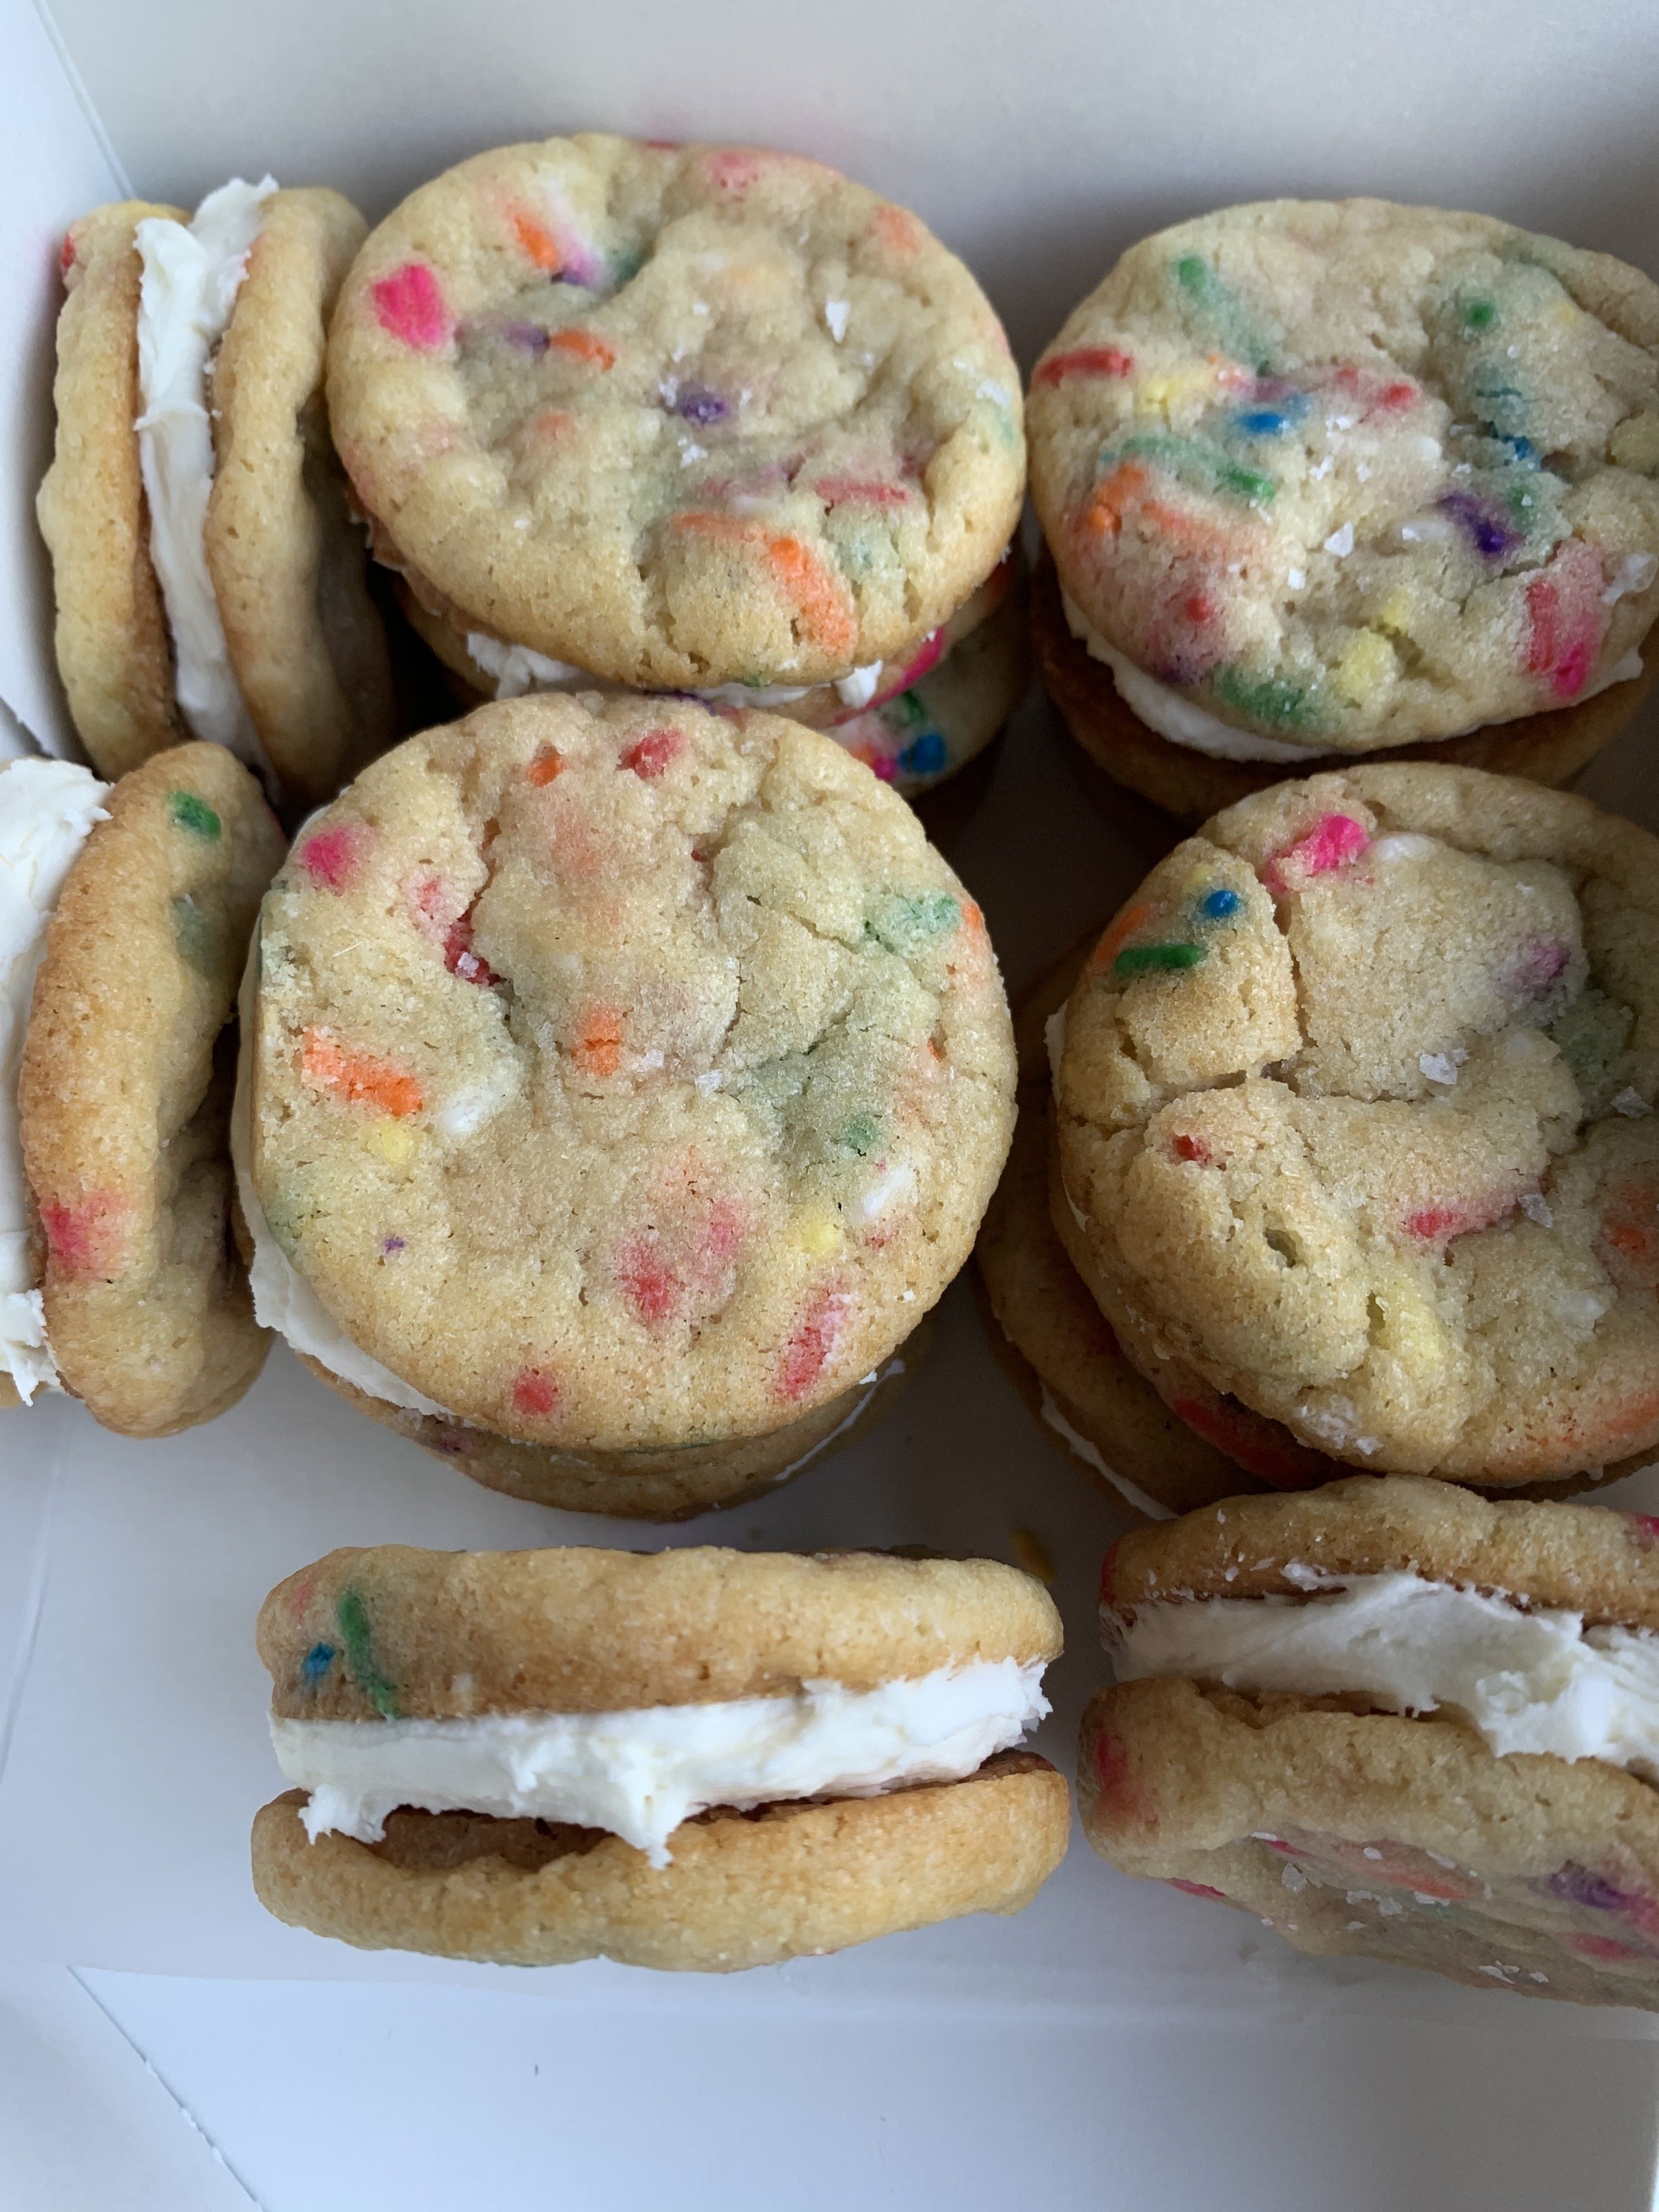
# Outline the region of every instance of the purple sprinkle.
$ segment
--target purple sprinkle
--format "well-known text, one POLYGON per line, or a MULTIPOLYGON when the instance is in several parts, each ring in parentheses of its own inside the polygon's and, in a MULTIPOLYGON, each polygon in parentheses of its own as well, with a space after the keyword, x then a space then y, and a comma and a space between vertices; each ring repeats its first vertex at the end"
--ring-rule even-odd
POLYGON ((704 427, 723 420, 729 411, 726 401, 715 391, 699 386, 687 386, 680 390, 675 401, 673 411, 695 426, 704 427))
POLYGON ((540 326, 529 322, 511 322, 501 326, 500 334, 507 342, 519 350, 533 355, 539 355, 546 351, 549 343, 549 333, 540 326))
POLYGON ((389 1235, 383 1238, 381 1247, 383 1255, 391 1255, 404 1250, 407 1240, 398 1235, 389 1235))
POLYGON ((1597 1911, 1617 1911, 1627 1902, 1625 1894, 1582 1866, 1570 1862, 1547 1878, 1544 1887, 1554 1896, 1597 1911))
POLYGON ((1490 559, 1502 557, 1522 542, 1522 534, 1507 525, 1497 514, 1466 492, 1454 491, 1444 495, 1438 503, 1441 509, 1462 527, 1481 556, 1490 559))

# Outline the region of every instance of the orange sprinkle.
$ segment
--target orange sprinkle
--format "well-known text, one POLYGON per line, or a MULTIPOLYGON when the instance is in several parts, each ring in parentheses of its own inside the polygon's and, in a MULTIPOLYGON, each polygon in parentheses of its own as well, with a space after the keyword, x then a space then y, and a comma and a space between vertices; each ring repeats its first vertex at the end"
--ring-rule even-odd
POLYGON ((856 620, 823 564, 801 540, 793 536, 769 537, 758 526, 726 516, 690 513, 676 518, 675 527, 692 534, 759 549, 816 638, 830 653, 849 653, 857 643, 856 620))
POLYGON ((1115 538, 1120 532, 1127 511, 1139 500, 1150 483, 1149 471, 1139 463, 1123 462, 1116 466, 1096 483, 1079 516, 1079 530, 1095 537, 1115 538))
POLYGON ((617 358, 615 349, 594 333, 577 326, 552 333, 548 339, 548 346, 607 371, 613 367, 617 358))
POLYGON ((536 417, 532 427, 534 434, 556 440, 571 427, 574 418, 568 410, 550 409, 541 411, 536 417))
POLYGON ((305 1080, 315 1088, 330 1090, 350 1103, 372 1105, 399 1119, 418 1112, 425 1102, 422 1087, 416 1077, 362 1049, 340 1043, 330 1032, 315 1027, 305 1030, 302 1041, 302 1073, 305 1080))
POLYGON ((1089 967, 1092 971, 1109 966, 1127 939, 1156 918, 1158 908, 1150 902, 1136 902, 1122 909, 1109 925, 1090 957, 1089 967))
POLYGON ((526 769, 526 779, 533 787, 540 787, 550 783, 562 773, 566 764, 562 755, 553 747, 544 744, 526 769))
POLYGON ((561 274, 563 265, 563 257, 556 241, 547 230, 522 209, 515 208, 510 211, 513 226, 520 246, 529 258, 550 276, 561 274))
POLYGON ((597 1002, 587 1010, 580 1035, 570 1050, 572 1058, 584 1072, 604 1077, 613 1076, 619 1069, 624 1030, 623 1012, 610 1002, 597 1002))

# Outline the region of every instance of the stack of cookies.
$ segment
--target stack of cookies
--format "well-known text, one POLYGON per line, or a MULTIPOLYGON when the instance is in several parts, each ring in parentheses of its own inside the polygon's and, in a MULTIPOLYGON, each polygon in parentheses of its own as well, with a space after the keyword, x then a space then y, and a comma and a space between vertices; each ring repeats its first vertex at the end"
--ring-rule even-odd
POLYGON ((1043 678, 1102 803, 1159 843, 1285 775, 1340 769, 1364 757, 1451 763, 1565 783, 1632 718, 1653 680, 1646 645, 1659 595, 1659 287, 1625 264, 1479 216, 1357 201, 1244 205, 1178 226, 1135 246, 1073 313, 1036 366, 1031 391, 1032 487, 1048 548, 1036 581, 1034 630, 1043 678))

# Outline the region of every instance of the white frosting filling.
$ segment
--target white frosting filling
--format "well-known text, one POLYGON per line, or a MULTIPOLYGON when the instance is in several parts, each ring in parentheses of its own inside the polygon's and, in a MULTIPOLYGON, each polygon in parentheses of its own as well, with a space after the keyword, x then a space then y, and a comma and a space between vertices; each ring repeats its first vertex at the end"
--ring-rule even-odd
POLYGON ((228 323, 266 199, 277 187, 269 176, 256 187, 237 179, 206 198, 188 227, 169 218, 149 217, 137 225, 136 240, 143 266, 137 335, 142 411, 135 426, 150 520, 150 557, 160 584, 173 649, 175 692, 195 736, 221 744, 263 773, 267 765, 235 678, 205 556, 203 535, 215 466, 212 427, 205 404, 208 364, 228 323))
POLYGON ((1164 1601, 1139 1607, 1127 1628, 1107 1615, 1104 1627, 1119 1680, 1179 1674, 1249 1692, 1363 1695, 1389 1711, 1425 1714, 1446 1705, 1466 1716, 1496 1754, 1548 1753, 1569 1761, 1592 1758, 1659 1781, 1659 1635, 1610 1626, 1586 1627, 1578 1613, 1523 1608, 1508 1600, 1399 1571, 1347 1579, 1332 1588, 1322 1575, 1303 1570, 1313 1596, 1164 1601))
POLYGON ((860 711, 867 706, 878 690, 884 664, 878 662, 856 668, 848 676, 836 680, 835 689, 843 706, 850 709, 860 711))
MULTIPOLYGON (((1283 763, 1307 761, 1310 754, 1324 750, 1318 742, 1300 745, 1267 739, 1230 725, 1147 673, 1101 636, 1068 595, 1061 593, 1068 628, 1091 656, 1109 667, 1121 697, 1142 723, 1171 742, 1216 757, 1283 763)), ((1644 672, 1640 650, 1632 648, 1571 703, 1580 703, 1619 683, 1635 679, 1644 672)), ((1463 735, 1484 725, 1472 724, 1437 741, 1463 735)))
POLYGON ((1041 1418, 1062 1437, 1073 1452, 1118 1492, 1129 1505, 1150 1519, 1157 1521, 1174 1518, 1170 1510, 1155 1500, 1109 1466, 1098 1449, 1066 1419, 1046 1383, 1042 1385, 1041 1418))
POLYGON ((62 1388, 46 1338, 42 1297, 34 1282, 29 1252, 29 1201, 19 1121, 18 1084, 35 979, 45 952, 47 927, 67 874, 95 823, 108 817, 101 803, 109 788, 84 768, 54 759, 23 758, 0 770, 0 1374, 9 1376, 26 1404, 39 1388, 62 1388))
POLYGON ((872 1796, 902 1785, 960 1779, 1012 1744, 1050 1711, 1041 1688, 1042 1664, 981 1662, 859 1692, 834 1681, 807 1681, 795 1695, 595 1713, 515 1712, 474 1718, 355 1721, 271 1719, 272 1741, 285 1778, 312 1793, 302 1817, 311 1837, 331 1829, 370 1842, 381 1837, 386 1815, 398 1807, 543 1819, 609 1830, 647 1855, 653 1866, 668 1864, 667 1838, 683 1820, 714 1805, 743 1808, 791 1799, 872 1796))

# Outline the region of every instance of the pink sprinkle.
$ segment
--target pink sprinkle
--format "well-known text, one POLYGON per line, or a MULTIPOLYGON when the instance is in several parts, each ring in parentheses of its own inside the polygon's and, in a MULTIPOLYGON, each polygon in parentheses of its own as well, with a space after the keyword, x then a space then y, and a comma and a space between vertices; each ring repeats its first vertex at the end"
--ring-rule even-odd
POLYGON ((346 888, 362 857, 362 838, 359 824, 343 823, 319 831, 307 840, 295 858, 317 887, 339 893, 346 888))
POLYGON ((843 1291, 821 1291, 811 1304, 783 1353, 775 1388, 778 1397, 797 1401, 812 1387, 834 1352, 853 1306, 851 1296, 843 1291))
POLYGON ((636 742, 623 757, 622 765, 632 770, 643 780, 650 781, 659 779, 683 750, 684 740, 680 732, 672 728, 663 728, 648 732, 636 742))
POLYGON ((1289 896, 1311 879, 1346 866, 1365 850, 1370 840, 1361 824, 1346 815, 1333 812, 1322 817, 1309 832, 1287 848, 1271 857, 1259 871, 1262 882, 1277 898, 1289 896))
POLYGON ((374 283, 371 289, 378 318, 384 330, 406 344, 418 350, 438 350, 449 343, 453 325, 434 271, 424 262, 410 261, 374 283))
POLYGON ((1633 1513, 1623 1516, 1631 1527, 1632 1537, 1641 1549, 1646 1550, 1659 1543, 1659 1516, 1633 1513))
POLYGON ((470 910, 457 918, 447 933, 444 951, 445 967, 462 980, 483 988, 492 987, 498 979, 485 960, 472 950, 473 918, 470 910))
POLYGON ((1508 1194, 1493 1193, 1483 1198, 1443 1201, 1421 1207, 1405 1217, 1404 1226, 1409 1234, 1425 1242, 1435 1243, 1494 1225, 1516 1210, 1516 1200, 1508 1194))
POLYGON ((761 161, 753 154, 736 149, 716 151, 708 157, 707 169, 711 182, 720 191, 741 193, 755 182, 761 172, 761 161))
POLYGON ((309 1571, 301 1576, 290 1590, 287 1602, 290 1618, 296 1621, 302 1618, 309 1604, 315 1583, 315 1573, 309 1571))
POLYGON ((656 1238, 647 1234, 628 1240, 617 1255, 617 1277, 622 1288, 637 1318, 649 1326, 670 1319, 680 1302, 684 1286, 676 1273, 663 1261, 656 1238))
POLYGON ((1200 1164, 1209 1164, 1212 1156, 1201 1139, 1184 1133, 1175 1136, 1170 1148, 1173 1157, 1181 1162, 1200 1164))
POLYGON ((1609 1937, 1586 1934, 1571 1936, 1566 1939, 1570 1948, 1579 1955, 1594 1960, 1607 1961, 1642 1957, 1646 1955, 1636 1948, 1609 1937))
POLYGON ((1525 591, 1528 620, 1523 658, 1527 672, 1545 680, 1559 699, 1574 699, 1589 682, 1599 658, 1605 625, 1601 598, 1604 580, 1601 555, 1583 540, 1571 538, 1564 541, 1545 569, 1528 579, 1525 591))
POLYGON ((1523 946, 1516 967, 1514 988, 1528 997, 1541 996, 1565 969, 1571 957, 1569 947, 1558 940, 1533 938, 1523 946))
POLYGON ((39 1214, 53 1266, 70 1277, 112 1279, 118 1270, 124 1237, 121 1220, 127 1209, 126 1201, 118 1192, 96 1192, 78 1205, 42 1200, 39 1214))
POLYGON ((521 1370, 514 1381, 512 1390, 512 1402, 514 1411, 534 1417, 544 1417, 551 1413, 558 1403, 560 1394, 556 1381, 543 1369, 532 1367, 521 1370))
POLYGON ((1223 1892, 1209 1886, 1180 1878, 1167 1878, 1167 1884, 1187 1894, 1196 1897, 1227 1901, 1223 1892))

